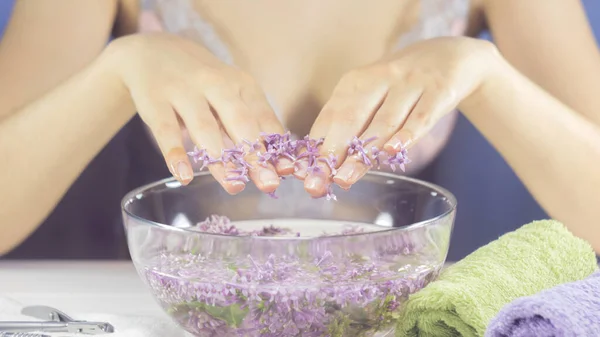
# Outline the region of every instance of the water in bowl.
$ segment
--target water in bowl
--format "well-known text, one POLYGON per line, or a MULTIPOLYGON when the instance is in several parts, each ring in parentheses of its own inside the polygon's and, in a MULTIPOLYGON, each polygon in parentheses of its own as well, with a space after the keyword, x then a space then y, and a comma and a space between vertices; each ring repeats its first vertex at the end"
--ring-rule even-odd
POLYGON ((285 229, 276 236, 293 237, 316 237, 336 235, 345 235, 372 232, 385 230, 390 228, 377 225, 354 222, 346 222, 327 220, 301 219, 295 218, 293 219, 248 220, 231 222, 234 225, 245 232, 259 232, 266 228, 272 228, 270 227, 285 229))
POLYGON ((377 336, 393 330, 393 322, 398 318, 403 303, 407 297, 434 279, 441 267, 421 252, 423 241, 420 232, 389 234, 379 241, 367 240, 360 233, 379 231, 389 228, 368 224, 300 219, 274 219, 276 220, 246 221, 231 223, 242 232, 262 233, 263 228, 279 228, 290 229, 277 232, 277 236, 289 239, 294 236, 309 237, 325 236, 314 240, 301 240, 290 249, 268 253, 268 240, 248 238, 256 249, 245 253, 219 254, 205 250, 162 254, 145 269, 145 278, 161 305, 183 328, 197 336, 282 336, 377 336), (346 244, 362 245, 362 250, 335 245, 341 240, 330 240, 327 235, 356 235, 356 240, 346 244), (363 250, 365 254, 356 254, 363 250))

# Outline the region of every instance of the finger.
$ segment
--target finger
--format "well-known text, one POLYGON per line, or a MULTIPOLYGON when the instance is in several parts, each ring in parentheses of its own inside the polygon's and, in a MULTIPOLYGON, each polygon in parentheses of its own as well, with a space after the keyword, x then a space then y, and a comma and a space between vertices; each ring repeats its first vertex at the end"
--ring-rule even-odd
POLYGON ((238 161, 242 165, 237 168, 243 171, 246 163, 250 178, 261 191, 268 193, 274 192, 280 184, 280 178, 272 164, 261 160, 259 154, 263 156, 266 152, 265 146, 259 141, 261 131, 258 123, 248 106, 242 101, 240 93, 230 89, 217 88, 213 88, 204 92, 209 103, 217 113, 220 120, 230 138, 237 144, 243 145, 246 149, 255 148, 242 161, 238 161))
POLYGON ((263 132, 261 137, 266 147, 267 151, 266 158, 274 165, 277 172, 280 176, 286 176, 294 173, 294 168, 296 149, 295 142, 291 139, 291 135, 289 132, 285 133, 275 132, 263 132))
POLYGON ((294 175, 298 180, 304 180, 308 172, 308 167, 313 165, 312 161, 314 160, 312 153, 316 150, 318 146, 322 145, 322 141, 328 133, 331 126, 334 115, 335 109, 330 108, 331 105, 338 105, 334 101, 335 99, 344 100, 339 96, 348 96, 348 90, 343 88, 348 86, 350 85, 341 84, 337 86, 343 89, 336 88, 333 96, 318 115, 311 128, 309 136, 305 140, 309 139, 318 140, 320 143, 310 144, 314 146, 311 149, 304 146, 299 147, 299 153, 303 153, 305 156, 296 161, 294 175), (306 155, 308 153, 311 155, 306 155))
POLYGON ((382 158, 379 152, 387 141, 398 131, 411 111, 415 106, 419 99, 422 93, 422 89, 418 87, 393 87, 389 92, 384 102, 377 112, 370 124, 360 137, 352 142, 351 150, 353 154, 349 155, 341 165, 333 179, 335 183, 344 189, 348 189, 361 178, 373 167, 380 167, 382 158))
POLYGON ((454 109, 458 104, 458 96, 453 90, 426 90, 417 103, 398 132, 384 145, 384 150, 391 154, 395 154, 410 148, 415 142, 430 131, 438 120, 454 109))
MULTIPOLYGON (((332 122, 334 118, 334 112, 336 109, 331 108, 326 104, 318 115, 313 125, 310 130, 309 134, 311 138, 316 139, 324 139, 329 132, 331 125, 332 127, 332 122)), ((331 105, 336 103, 334 101, 328 104, 331 105)), ((339 99, 342 100, 342 98, 339 99)))
POLYGON ((242 97, 251 112, 255 114, 255 117, 258 122, 261 133, 269 138, 267 142, 263 137, 266 144, 266 148, 267 152, 272 153, 273 157, 271 161, 277 171, 278 175, 283 176, 294 173, 294 163, 293 159, 280 155, 283 151, 285 154, 287 148, 289 148, 291 140, 288 135, 285 135, 285 130, 266 97, 258 85, 254 84, 248 86, 246 90, 242 92, 242 97))
POLYGON ((303 139, 297 140, 297 151, 296 159, 294 163, 294 177, 300 180, 304 180, 309 170, 309 167, 316 168, 316 164, 318 160, 319 156, 319 148, 323 142, 323 138, 318 138, 314 139, 307 135, 303 139))
POLYGON ((313 165, 312 161, 316 160, 319 155, 318 148, 322 143, 328 131, 331 124, 331 117, 328 110, 319 113, 311 129, 309 136, 301 142, 306 143, 309 139, 313 139, 314 141, 301 146, 299 146, 298 153, 300 153, 300 158, 296 160, 294 170, 294 177, 300 180, 304 180, 306 177, 309 165, 313 165))
POLYGON ((159 148, 171 173, 181 184, 186 185, 193 179, 193 170, 183 144, 181 130, 175 112, 170 104, 165 101, 161 102, 147 100, 143 94, 138 97, 132 94, 138 112, 143 121, 147 124, 156 140, 159 148))
MULTIPOLYGON (((240 167, 229 160, 228 162, 225 162, 226 180, 231 181, 242 181, 245 183, 249 180, 245 177, 240 174, 240 167)), ((223 143, 224 143, 224 149, 232 149, 236 148, 236 144, 231 139, 222 126, 219 124, 220 131, 223 143)), ((224 153, 222 150, 222 154, 224 153)))
POLYGON ((332 121, 319 152, 322 160, 318 161, 316 169, 308 168, 308 173, 304 183, 305 190, 314 197, 324 196, 328 191, 332 170, 337 168, 341 162, 345 159, 350 140, 355 136, 360 135, 368 124, 386 96, 387 90, 387 84, 376 82, 369 86, 364 86, 362 91, 347 95, 350 90, 341 89, 339 94, 333 97, 331 101, 324 107, 323 112, 331 117, 332 121))
POLYGON ((225 146, 223 138, 224 134, 211 112, 207 102, 203 99, 190 100, 188 95, 188 98, 179 98, 173 100, 173 104, 176 110, 186 127, 192 140, 200 152, 193 154, 194 159, 202 161, 202 166, 207 168, 212 175, 222 186, 229 194, 239 194, 245 187, 246 182, 242 179, 232 179, 236 176, 230 173, 227 169, 232 170, 231 165, 227 166, 217 159, 221 157, 221 153, 225 146))

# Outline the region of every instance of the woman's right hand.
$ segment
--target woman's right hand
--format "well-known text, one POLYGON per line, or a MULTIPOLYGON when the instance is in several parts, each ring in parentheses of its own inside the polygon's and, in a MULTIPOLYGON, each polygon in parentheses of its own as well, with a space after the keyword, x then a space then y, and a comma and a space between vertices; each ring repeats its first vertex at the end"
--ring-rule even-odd
MULTIPOLYGON (((171 173, 183 184, 188 184, 193 178, 192 166, 183 145, 182 126, 187 129, 191 139, 198 148, 206 150, 211 158, 220 158, 222 150, 236 144, 242 144, 244 140, 252 142, 259 140, 261 132, 282 134, 284 130, 259 86, 248 74, 225 64, 196 42, 172 34, 156 34, 132 35, 115 40, 107 47, 103 56, 128 89, 137 110, 143 121, 148 125, 156 140, 171 173)), ((257 156, 253 154, 245 158, 250 165, 249 176, 260 190, 267 193, 272 192, 279 186, 280 175, 290 174, 293 167, 284 163, 275 168, 271 164, 259 165, 257 156)), ((209 171, 230 194, 240 193, 246 185, 243 180, 230 180, 234 174, 229 172, 223 163, 218 162, 208 165, 209 171)))

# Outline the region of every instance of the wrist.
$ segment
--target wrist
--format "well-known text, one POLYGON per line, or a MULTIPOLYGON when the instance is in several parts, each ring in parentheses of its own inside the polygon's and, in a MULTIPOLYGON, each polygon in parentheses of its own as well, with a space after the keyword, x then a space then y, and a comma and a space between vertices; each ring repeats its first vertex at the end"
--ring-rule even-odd
POLYGON ((125 109, 116 109, 115 112, 132 111, 131 116, 124 116, 128 118, 132 117, 135 112, 134 103, 132 100, 129 89, 123 80, 120 70, 122 60, 120 50, 111 43, 101 53, 92 64, 90 70, 99 83, 102 83, 101 88, 104 88, 119 105, 125 109))
POLYGON ((483 74, 479 83, 470 94, 461 101, 458 106, 459 110, 468 117, 474 111, 481 111, 480 107, 490 100, 491 97, 497 97, 496 93, 505 79, 510 73, 512 69, 511 65, 507 62, 496 47, 492 44, 486 41, 486 52, 482 53, 484 68, 483 74))
POLYGON ((124 83, 122 74, 120 69, 123 62, 123 49, 120 45, 118 38, 117 40, 111 41, 103 50, 95 61, 93 65, 97 71, 103 74, 106 79, 114 82, 118 82, 127 89, 124 83))

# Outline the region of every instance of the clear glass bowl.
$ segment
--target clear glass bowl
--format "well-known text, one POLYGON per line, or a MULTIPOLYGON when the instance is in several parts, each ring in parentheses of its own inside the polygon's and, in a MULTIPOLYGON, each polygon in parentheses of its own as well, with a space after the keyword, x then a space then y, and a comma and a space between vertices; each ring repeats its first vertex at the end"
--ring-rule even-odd
POLYGON ((131 257, 139 274, 163 309, 184 329, 197 336, 386 336, 394 331, 394 321, 407 297, 433 280, 445 262, 456 210, 456 198, 445 189, 422 181, 385 173, 374 172, 368 174, 348 191, 335 190, 338 200, 311 199, 300 182, 292 177, 283 181, 275 199, 262 193, 250 184, 237 196, 229 196, 210 175, 199 173, 190 185, 184 187, 171 178, 133 190, 123 199, 122 208, 131 257), (227 230, 233 224, 240 232, 277 233, 270 225, 289 228, 275 237, 250 235, 236 236, 203 232, 208 228, 196 225, 213 215, 226 216, 231 224, 216 216, 211 220, 227 230))

